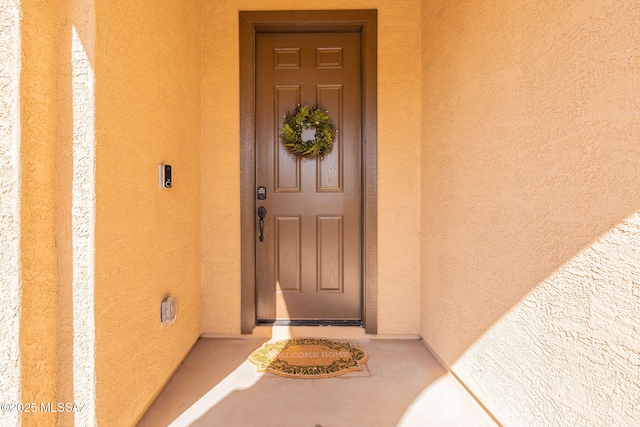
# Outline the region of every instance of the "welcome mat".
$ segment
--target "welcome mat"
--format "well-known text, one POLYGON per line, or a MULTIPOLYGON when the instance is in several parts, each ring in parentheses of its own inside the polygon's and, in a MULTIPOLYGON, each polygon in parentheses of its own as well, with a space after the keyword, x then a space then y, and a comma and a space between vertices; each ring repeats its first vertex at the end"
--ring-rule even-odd
POLYGON ((309 379, 334 377, 346 374, 352 371, 359 371, 363 369, 363 365, 368 359, 367 353, 363 350, 353 346, 349 343, 319 338, 291 338, 275 342, 267 342, 249 356, 248 360, 256 366, 260 372, 269 372, 281 376, 291 378, 304 378, 309 379))

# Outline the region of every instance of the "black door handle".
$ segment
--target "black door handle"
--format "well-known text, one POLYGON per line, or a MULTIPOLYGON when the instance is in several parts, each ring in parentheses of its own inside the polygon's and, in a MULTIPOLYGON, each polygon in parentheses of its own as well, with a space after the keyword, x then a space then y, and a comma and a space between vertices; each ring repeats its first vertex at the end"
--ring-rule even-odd
POLYGON ((259 226, 260 234, 259 238, 260 242, 264 242, 264 218, 266 217, 267 213, 266 209, 264 206, 260 206, 257 213, 259 220, 259 226))

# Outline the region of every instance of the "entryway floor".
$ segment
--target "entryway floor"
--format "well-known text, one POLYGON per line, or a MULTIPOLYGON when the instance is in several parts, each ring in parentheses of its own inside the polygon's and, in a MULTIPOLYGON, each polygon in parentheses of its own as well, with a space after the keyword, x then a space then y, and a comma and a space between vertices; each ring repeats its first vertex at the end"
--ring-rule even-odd
POLYGON ((312 427, 393 426, 476 427, 496 425, 477 403, 451 375, 446 373, 420 340, 382 339, 361 338, 345 340, 365 350, 369 355, 366 370, 328 379, 288 379, 269 374, 259 374, 246 357, 268 339, 244 338, 201 338, 140 421, 139 426, 159 427, 164 426, 312 427))

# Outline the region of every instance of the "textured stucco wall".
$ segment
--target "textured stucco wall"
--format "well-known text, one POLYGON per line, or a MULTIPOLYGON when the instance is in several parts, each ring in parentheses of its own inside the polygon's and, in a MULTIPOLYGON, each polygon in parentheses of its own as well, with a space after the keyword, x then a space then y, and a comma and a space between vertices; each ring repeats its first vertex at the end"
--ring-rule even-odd
MULTIPOLYGON (((57 402, 57 346, 58 342, 57 301, 57 277, 55 200, 56 148, 57 135, 56 104, 57 33, 57 0, 28 0, 22 2, 21 134, 22 193, 21 212, 22 285, 20 346, 22 357, 21 381, 22 385, 21 402, 57 402)), ((54 412, 23 413, 23 425, 55 425, 57 416, 54 412)))
POLYGON ((201 332, 200 221, 200 86, 201 24, 200 1, 168 0, 153 4, 141 0, 95 1, 96 36, 95 43, 96 166, 95 290, 97 419, 106 425, 129 425, 138 418, 189 350, 201 332), (160 324, 160 301, 168 294, 178 298, 178 317, 173 325, 160 324), (159 189, 158 184, 158 167, 160 163, 172 164, 174 184, 172 189, 159 189))
MULTIPOLYGON (((0 370, 0 398, 1 402, 20 402, 21 394, 21 365, 19 338, 21 309, 20 304, 21 291, 20 254, 20 197, 21 193, 20 180, 20 93, 21 45, 20 4, 16 1, 2 0, 0 4, 0 51, 2 55, 0 62, 0 289, 0 370)), ((16 411, 0 411, 0 425, 17 425, 21 415, 16 411)))
MULTIPOLYGON (((416 0, 399 2, 378 0, 327 0, 320 5, 305 4, 303 9, 378 9, 378 244, 379 334, 417 334, 419 324, 419 235, 420 165, 419 160, 420 140, 419 112, 420 108, 420 2, 416 0)), ((243 10, 300 10, 300 3, 288 0, 271 3, 255 0, 204 2, 203 75, 203 177, 203 317, 205 333, 239 334, 240 330, 240 190, 238 11, 243 10)))
POLYGON ((2 282, 0 348, 0 394, 2 404, 35 403, 37 412, 22 415, 14 406, 0 412, 0 425, 129 425, 134 424, 201 333, 200 218, 200 116, 201 2, 168 0, 153 8, 143 1, 29 0, 0 2, 0 196, 0 278, 2 282), (160 302, 167 294, 178 297, 178 320, 172 325, 160 325, 160 302), (83 406, 81 412, 62 414, 42 412, 40 403, 72 402, 83 406), (158 189, 158 163, 174 165, 174 189, 158 189))
POLYGON ((423 2, 422 207, 421 334, 431 346, 505 426, 632 426, 640 419, 640 226, 639 222, 640 102, 640 6, 637 2, 581 1, 508 2, 486 1, 459 2, 443 0, 423 2))
POLYGON ((95 291, 95 238, 96 206, 95 187, 96 149, 95 56, 95 9, 93 0, 59 0, 58 5, 58 51, 57 98, 58 141, 56 153, 56 239, 58 280, 58 401, 63 402, 73 402, 85 405, 82 411, 58 414, 58 425, 93 425, 96 421, 96 378, 95 369, 96 349, 95 312, 96 308, 95 291))

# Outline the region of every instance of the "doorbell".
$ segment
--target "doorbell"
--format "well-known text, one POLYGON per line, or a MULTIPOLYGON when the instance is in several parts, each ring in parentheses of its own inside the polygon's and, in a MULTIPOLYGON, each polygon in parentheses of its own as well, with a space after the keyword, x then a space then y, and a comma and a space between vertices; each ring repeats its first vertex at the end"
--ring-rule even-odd
POLYGON ((162 188, 172 188, 172 169, 171 165, 159 164, 159 186, 162 188))

